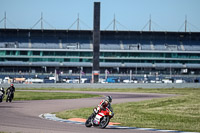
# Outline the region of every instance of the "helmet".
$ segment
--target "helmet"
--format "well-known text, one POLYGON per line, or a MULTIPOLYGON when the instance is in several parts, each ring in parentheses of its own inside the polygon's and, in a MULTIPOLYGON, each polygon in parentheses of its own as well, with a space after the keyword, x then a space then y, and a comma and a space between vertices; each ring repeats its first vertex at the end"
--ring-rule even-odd
POLYGON ((10 86, 14 86, 12 83, 10 86))
POLYGON ((110 96, 108 96, 104 99, 110 103, 112 102, 112 97, 110 96))

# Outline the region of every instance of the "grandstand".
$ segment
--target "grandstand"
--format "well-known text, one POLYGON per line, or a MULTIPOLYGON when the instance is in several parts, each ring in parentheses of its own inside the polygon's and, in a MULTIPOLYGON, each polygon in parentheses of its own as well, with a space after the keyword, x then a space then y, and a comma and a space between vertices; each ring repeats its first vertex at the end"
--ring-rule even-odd
MULTIPOLYGON (((191 73, 196 75, 200 74, 200 32, 174 32, 136 31, 101 31, 100 52, 100 73, 105 73, 106 70, 113 74, 120 74, 129 73, 130 69, 135 74, 147 74, 156 72, 160 75, 165 74, 179 75, 186 74, 190 75, 191 73)), ((92 58, 93 52, 92 35, 92 31, 88 30, 46 30, 34 29, 0 29, 0 60, 1 72, 27 72, 50 73, 57 69, 65 73, 79 73, 81 68, 84 73, 91 74, 92 70, 92 58)))

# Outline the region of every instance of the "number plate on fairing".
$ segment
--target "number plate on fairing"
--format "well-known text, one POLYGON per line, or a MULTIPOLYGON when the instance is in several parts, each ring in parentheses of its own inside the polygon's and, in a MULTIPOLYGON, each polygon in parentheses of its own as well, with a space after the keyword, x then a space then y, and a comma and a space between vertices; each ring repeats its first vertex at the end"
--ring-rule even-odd
POLYGON ((95 120, 94 118, 94 122, 97 126, 98 125, 102 116, 100 115, 96 115, 95 120))

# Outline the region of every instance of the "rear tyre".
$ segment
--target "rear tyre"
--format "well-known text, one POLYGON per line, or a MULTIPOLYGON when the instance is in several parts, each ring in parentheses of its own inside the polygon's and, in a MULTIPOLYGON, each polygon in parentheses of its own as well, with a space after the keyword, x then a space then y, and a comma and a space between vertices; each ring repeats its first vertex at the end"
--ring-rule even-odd
POLYGON ((6 102, 10 101, 9 100, 8 96, 6 99, 6 102))
POLYGON ((10 97, 9 102, 12 102, 12 98, 11 99, 10 97))
POLYGON ((93 114, 86 120, 85 125, 87 127, 91 127, 92 126, 93 114))

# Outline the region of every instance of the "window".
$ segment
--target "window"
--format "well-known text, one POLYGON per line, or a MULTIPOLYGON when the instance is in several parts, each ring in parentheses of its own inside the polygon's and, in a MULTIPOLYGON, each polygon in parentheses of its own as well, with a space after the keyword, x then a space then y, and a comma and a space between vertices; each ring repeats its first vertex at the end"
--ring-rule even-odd
POLYGON ((26 51, 20 51, 20 55, 27 55, 28 52, 26 51))
POLYGON ((0 55, 5 55, 5 51, 0 51, 0 55))
POLYGON ((33 51, 33 55, 35 56, 39 56, 40 55, 40 51, 33 51))
POLYGON ((55 51, 55 56, 66 56, 66 52, 61 51, 57 51, 56 53, 55 51))

